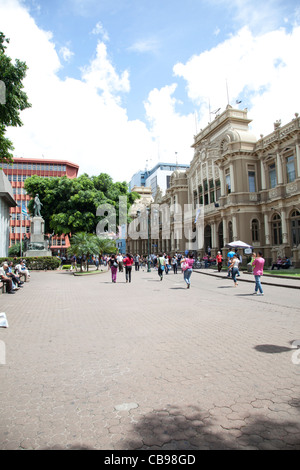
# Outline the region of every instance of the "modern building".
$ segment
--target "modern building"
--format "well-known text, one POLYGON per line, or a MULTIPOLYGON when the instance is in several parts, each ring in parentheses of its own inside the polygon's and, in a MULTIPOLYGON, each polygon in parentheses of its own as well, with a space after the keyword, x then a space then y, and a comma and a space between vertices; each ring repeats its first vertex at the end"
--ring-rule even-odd
POLYGON ((189 165, 173 163, 158 163, 150 170, 140 171, 136 173, 132 178, 129 185, 131 192, 133 189, 133 187, 150 187, 152 192, 152 196, 155 197, 159 187, 159 189, 164 195, 166 191, 170 186, 170 182, 171 174, 176 170, 187 170, 189 167, 189 165))
MULTIPOLYGON (((26 192, 24 187, 24 183, 27 178, 35 175, 46 178, 67 176, 69 178, 75 178, 78 174, 79 166, 70 162, 62 160, 57 160, 30 158, 18 158, 14 157, 13 164, 2 164, 3 170, 12 186, 14 197, 18 205, 10 209, 10 236, 9 245, 11 246, 19 242, 30 234, 30 218, 27 212, 28 203, 31 198, 26 192)), ((69 245, 69 241, 68 236, 53 236, 51 239, 51 248, 52 254, 64 256, 69 245)))
MULTIPOLYGON (((219 250, 226 252, 226 246, 229 242, 241 240, 253 246, 255 251, 261 249, 268 265, 279 256, 289 256, 296 266, 300 266, 300 119, 298 114, 287 124, 282 126, 280 121, 274 122, 274 131, 266 136, 261 135, 259 140, 254 136, 249 127, 251 121, 247 115, 247 110, 233 109, 229 104, 225 111, 219 115, 193 138, 194 156, 189 169, 182 171, 177 170, 171 175, 170 184, 165 195, 154 198, 154 202, 163 208, 160 212, 159 233, 154 240, 151 234, 151 246, 157 246, 157 251, 166 251, 171 254, 176 251, 182 252, 192 248, 201 258, 210 246, 212 256, 219 250)), ((140 241, 134 240, 134 251, 138 250, 140 241)), ((129 239, 127 243, 129 250, 133 241, 129 239)))

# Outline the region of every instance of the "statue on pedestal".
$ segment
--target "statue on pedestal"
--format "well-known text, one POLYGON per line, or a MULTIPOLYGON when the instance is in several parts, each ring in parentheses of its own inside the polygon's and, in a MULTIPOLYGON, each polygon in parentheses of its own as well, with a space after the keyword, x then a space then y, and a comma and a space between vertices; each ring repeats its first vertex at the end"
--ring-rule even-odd
POLYGON ((37 193, 34 200, 34 216, 37 217, 35 216, 41 217, 41 212, 40 214, 41 206, 43 205, 40 201, 39 196, 37 193))

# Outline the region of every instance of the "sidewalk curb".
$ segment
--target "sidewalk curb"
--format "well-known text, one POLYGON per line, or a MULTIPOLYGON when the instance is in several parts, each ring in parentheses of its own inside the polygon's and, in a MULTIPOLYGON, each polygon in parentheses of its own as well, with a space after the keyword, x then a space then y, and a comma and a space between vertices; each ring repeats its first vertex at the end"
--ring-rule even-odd
MULTIPOLYGON (((286 285, 278 283, 270 282, 268 280, 268 282, 264 284, 267 285, 278 287, 291 288, 296 289, 300 289, 300 285, 297 286, 295 285, 290 284, 286 285)), ((213 273, 205 272, 197 270, 193 270, 193 272, 195 272, 209 276, 211 276, 226 279, 227 277, 228 276, 217 275, 219 274, 213 273)), ((246 279, 239 277, 239 278, 238 282, 242 282, 240 281, 252 283, 255 281, 252 279, 246 279)), ((275 276, 272 276, 264 275, 265 280, 266 279, 275 276)), ((282 275, 279 279, 283 279, 282 275)))

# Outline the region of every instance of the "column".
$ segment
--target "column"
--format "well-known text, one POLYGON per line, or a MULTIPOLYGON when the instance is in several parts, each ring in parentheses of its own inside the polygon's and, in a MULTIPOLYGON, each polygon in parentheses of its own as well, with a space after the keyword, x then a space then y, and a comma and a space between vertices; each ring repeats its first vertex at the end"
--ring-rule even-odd
POLYGON ((215 222, 211 224, 211 228, 212 232, 211 231, 212 239, 212 244, 211 248, 214 249, 218 248, 217 247, 217 226, 215 222))
POLYGON ((233 215, 232 217, 232 221, 233 235, 233 239, 234 241, 238 240, 237 233, 237 220, 236 215, 233 215))
POLYGON ((269 225, 268 214, 265 213, 264 216, 265 233, 265 243, 266 245, 270 245, 270 234, 269 225))
POLYGON ((287 224, 286 221, 286 213, 285 209, 282 209, 281 211, 281 215, 282 233, 282 240, 283 244, 287 244, 288 242, 287 224))
POLYGON ((228 237, 227 221, 225 217, 224 219, 222 216, 223 228, 223 234, 224 246, 229 242, 228 237))
POLYGON ((276 156, 277 162, 277 175, 278 181, 277 179, 277 184, 282 184, 283 182, 283 178, 282 163, 280 154, 277 152, 276 156))
POLYGON ((231 189, 231 193, 235 192, 235 180, 234 175, 235 177, 234 173, 233 164, 232 162, 230 165, 230 179, 231 189))
POLYGON ((264 164, 263 159, 260 160, 261 172, 261 189, 263 190, 267 189, 266 186, 266 179, 265 168, 264 164))
POLYGON ((225 189, 224 171, 225 170, 221 167, 219 167, 219 174, 221 190, 221 196, 224 196, 226 192, 225 189))

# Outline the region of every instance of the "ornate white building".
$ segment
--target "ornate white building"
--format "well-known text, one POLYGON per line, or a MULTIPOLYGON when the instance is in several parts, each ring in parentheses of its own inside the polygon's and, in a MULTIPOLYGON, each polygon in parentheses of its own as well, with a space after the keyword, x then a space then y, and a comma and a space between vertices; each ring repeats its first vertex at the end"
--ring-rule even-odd
MULTIPOLYGON (((201 258, 210 246, 212 255, 232 241, 241 240, 253 246, 256 250, 260 249, 268 262, 280 256, 290 256, 296 265, 300 265, 300 119, 297 113, 293 120, 284 126, 278 120, 274 125, 274 131, 269 135, 258 140, 250 131, 247 110, 234 109, 228 105, 225 111, 216 117, 207 127, 193 138, 194 157, 187 171, 176 171, 172 174, 170 187, 164 197, 156 197, 154 202, 160 205, 160 232, 154 244, 152 239, 150 245, 157 245, 157 251, 165 251, 171 253, 193 248, 201 258), (169 221, 164 217, 164 213, 168 213, 169 221), (166 233, 169 226, 170 235, 166 233)), ((136 240, 135 251, 140 251, 136 240)))

